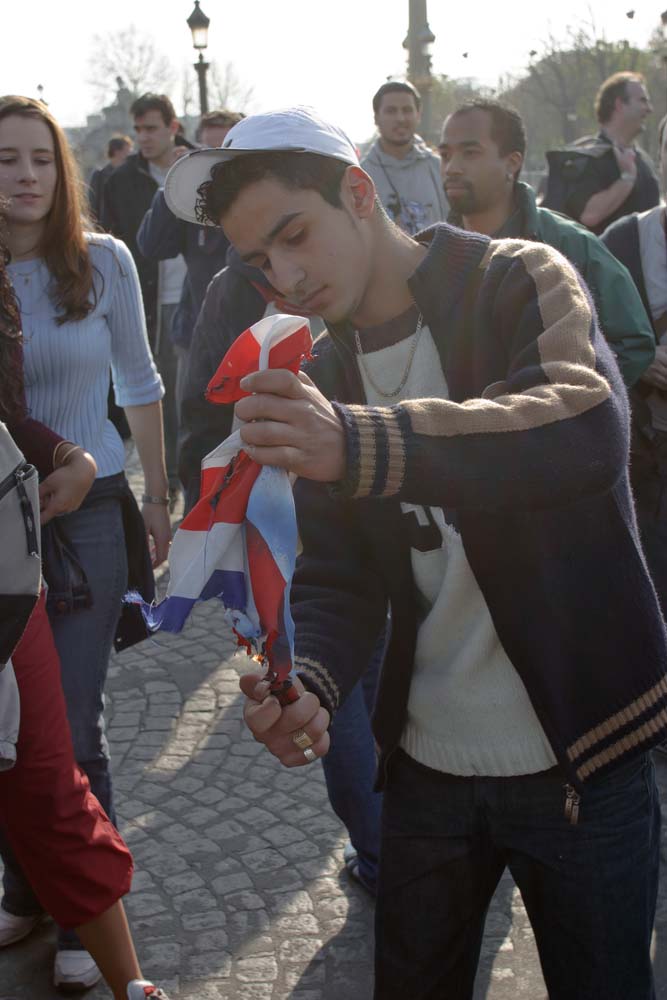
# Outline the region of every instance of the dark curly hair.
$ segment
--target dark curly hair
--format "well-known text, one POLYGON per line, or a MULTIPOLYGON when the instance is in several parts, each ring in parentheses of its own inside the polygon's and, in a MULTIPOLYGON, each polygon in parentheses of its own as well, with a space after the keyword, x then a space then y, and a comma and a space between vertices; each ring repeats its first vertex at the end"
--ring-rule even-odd
POLYGON ((9 254, 5 241, 5 230, 7 203, 0 198, 0 419, 6 422, 16 421, 25 416, 25 406, 23 380, 21 323, 19 310, 7 269, 9 254))
POLYGON ((221 216, 227 212, 242 190, 254 183, 267 178, 274 178, 292 190, 309 189, 317 191, 334 208, 342 207, 340 192, 343 176, 350 164, 331 157, 308 152, 288 151, 265 151, 251 153, 214 165, 211 171, 211 179, 199 186, 195 211, 200 223, 219 225, 221 216))

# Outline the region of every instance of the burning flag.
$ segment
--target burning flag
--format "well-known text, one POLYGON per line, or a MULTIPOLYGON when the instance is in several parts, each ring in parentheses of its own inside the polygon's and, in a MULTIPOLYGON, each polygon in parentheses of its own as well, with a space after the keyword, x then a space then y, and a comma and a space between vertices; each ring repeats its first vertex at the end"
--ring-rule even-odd
MULTIPOLYGON (((196 602, 219 598, 226 610, 226 618, 249 653, 267 658, 272 691, 285 702, 297 697, 289 679, 293 675, 294 627, 289 604, 290 590, 297 550, 297 526, 291 486, 287 471, 257 464, 244 452, 238 429, 202 461, 201 499, 182 522, 173 539, 169 560, 170 576, 166 597, 156 605, 141 604, 145 619, 151 631, 180 632, 196 602)), ((246 395, 240 387, 240 379, 254 371, 284 367, 296 373, 313 344, 306 318, 275 314, 250 327, 234 342, 208 386, 206 398, 214 403, 232 403, 246 395)), ((132 594, 130 601, 141 600, 132 594)))

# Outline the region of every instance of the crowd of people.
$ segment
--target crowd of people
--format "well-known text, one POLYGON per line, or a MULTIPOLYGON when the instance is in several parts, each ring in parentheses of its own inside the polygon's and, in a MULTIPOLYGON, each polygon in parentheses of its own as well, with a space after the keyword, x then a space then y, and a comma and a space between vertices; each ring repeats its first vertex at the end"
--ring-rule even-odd
POLYGON ((127 590, 154 599, 153 569, 168 557, 174 510, 198 502, 200 462, 237 424, 250 457, 292 472, 301 546, 291 592, 300 698, 283 707, 259 673, 242 677, 246 722, 255 737, 290 768, 321 758, 331 806, 348 831, 345 868, 376 903, 376 1000, 470 1000, 488 905, 504 869, 509 868, 526 902, 551 1000, 651 1000, 655 995, 649 953, 658 886, 659 804, 650 752, 667 744, 667 227, 660 191, 667 188, 667 119, 659 123, 660 177, 637 141, 653 108, 642 76, 628 71, 602 82, 595 107, 601 130, 554 158, 544 194, 520 180, 529 137, 517 111, 493 100, 466 101, 445 119, 436 152, 419 135, 421 99, 412 83, 387 80, 371 100, 378 135, 363 157, 341 128, 303 107, 249 116, 222 108, 208 113, 189 143, 167 95, 144 93, 131 107, 135 136, 110 136, 107 162, 84 185, 63 130, 43 102, 14 95, 0 100, 0 429, 39 471, 42 593, 13 614, 23 618, 0 674, 0 855, 4 865, 0 948, 27 937, 48 911, 58 923, 54 984, 83 992, 104 977, 117 1000, 166 997, 142 977, 122 903, 133 874, 131 855, 117 831, 104 720, 104 684, 111 654, 146 638, 146 627, 127 590), (316 341, 303 375, 274 370, 250 375, 237 408, 210 405, 203 393, 226 351, 244 330, 266 316, 285 311, 307 316, 316 341), (144 493, 135 499, 124 472, 130 438, 143 468, 144 493))

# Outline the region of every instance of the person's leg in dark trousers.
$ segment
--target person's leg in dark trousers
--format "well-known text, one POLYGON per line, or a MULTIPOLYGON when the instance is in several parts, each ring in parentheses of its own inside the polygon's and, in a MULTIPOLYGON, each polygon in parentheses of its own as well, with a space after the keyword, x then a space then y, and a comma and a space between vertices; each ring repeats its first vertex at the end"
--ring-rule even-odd
POLYGON ((160 306, 160 324, 156 349, 155 361, 164 384, 165 393, 162 402, 166 468, 170 489, 180 489, 180 483, 178 474, 179 405, 177 384, 178 380, 178 356, 171 337, 171 331, 178 304, 160 306))
POLYGON ((356 685, 336 714, 330 730, 331 743, 329 751, 322 760, 329 801, 335 813, 347 829, 351 842, 357 853, 360 880, 371 892, 375 892, 379 856, 382 794, 374 790, 376 775, 376 749, 370 721, 386 645, 386 632, 379 639, 363 677, 356 685))
POLYGON ((504 866, 508 865, 522 894, 535 935, 550 1000, 655 1000, 649 949, 658 887, 660 813, 652 763, 647 754, 619 766, 610 774, 587 784, 581 799, 578 822, 574 827, 565 816, 565 780, 558 768, 540 774, 506 778, 457 778, 422 768, 399 750, 389 763, 389 776, 384 795, 383 827, 376 923, 376 1000, 471 1000, 486 911, 504 866))
POLYGON ((660 811, 651 758, 646 755, 620 766, 616 771, 584 787, 577 825, 572 826, 564 816, 563 778, 555 773, 513 780, 493 817, 492 828, 497 847, 505 849, 509 867, 521 893, 534 931, 550 1000, 654 1000, 650 947, 658 885, 660 811))
POLYGON ((633 457, 632 470, 632 485, 640 537, 648 566, 663 613, 667 616, 667 432, 655 431, 650 447, 645 446, 645 451, 633 457))
POLYGON ((492 844, 481 804, 477 800, 475 779, 451 777, 420 766, 399 750, 390 758, 384 795, 379 877, 376 910, 376 969, 375 1000, 471 1000, 487 909, 505 865, 501 854, 492 844))

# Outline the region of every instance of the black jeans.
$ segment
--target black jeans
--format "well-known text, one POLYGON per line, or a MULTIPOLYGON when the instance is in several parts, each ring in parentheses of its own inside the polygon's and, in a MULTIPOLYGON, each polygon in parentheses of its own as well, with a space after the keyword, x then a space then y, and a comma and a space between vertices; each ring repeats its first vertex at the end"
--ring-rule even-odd
POLYGON ((488 906, 505 867, 509 868, 520 891, 533 928, 550 1000, 655 1000, 649 950, 658 883, 660 811, 652 761, 644 754, 587 787, 582 797, 578 825, 572 826, 564 816, 564 779, 557 768, 536 775, 511 778, 460 778, 429 770, 398 750, 389 761, 389 776, 384 795, 382 840, 376 918, 376 1000, 470 1000, 472 993, 488 906))
POLYGON ((632 485, 641 540, 649 570, 662 608, 663 614, 667 616, 667 432, 656 431, 651 445, 645 448, 646 455, 633 455, 632 464, 632 485))
POLYGON ((171 336, 171 331, 178 304, 160 306, 160 324, 158 345, 155 354, 155 362, 163 381, 165 393, 162 402, 166 470, 170 487, 179 485, 177 466, 179 430, 178 369, 178 353, 171 336))

